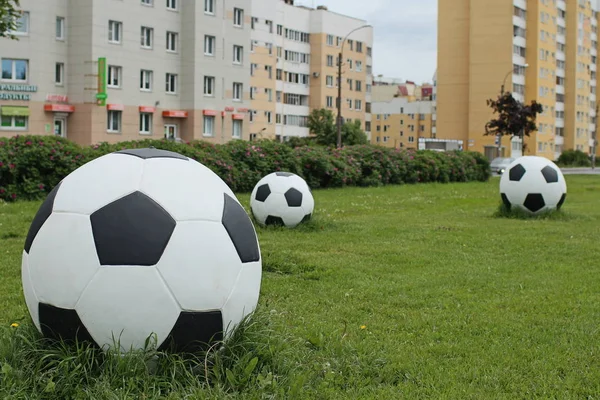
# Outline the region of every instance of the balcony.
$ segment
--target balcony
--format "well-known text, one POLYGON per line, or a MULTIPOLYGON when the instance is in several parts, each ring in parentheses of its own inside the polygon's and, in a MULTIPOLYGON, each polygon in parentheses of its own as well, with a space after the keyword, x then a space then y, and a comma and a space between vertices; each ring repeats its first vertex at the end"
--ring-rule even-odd
POLYGON ((513 5, 518 7, 524 10, 527 10, 527 1, 525 0, 514 0, 513 3, 513 5))
POLYGON ((433 114, 432 115, 432 121, 436 121, 437 119, 437 114, 435 113, 433 114))
POLYGON ((564 128, 564 119, 562 118, 556 118, 555 123, 555 127, 558 128, 564 128))
POLYGON ((555 135, 554 140, 554 144, 558 146, 562 146, 564 143, 564 137, 562 136, 555 135))
POLYGON ((588 144, 591 148, 592 147, 594 146, 594 139, 592 138, 590 138, 588 144))
POLYGON ((561 34, 557 34, 556 36, 556 40, 557 42, 562 44, 566 44, 566 40, 565 36, 561 34))
POLYGON ((595 72, 597 71, 597 67, 596 64, 592 63, 590 65, 589 63, 590 69, 590 70, 595 72))
POLYGON ((557 8, 561 10, 566 11, 566 2, 563 0, 557 0, 556 4, 557 8))
POLYGON ((597 101, 596 100, 596 95, 593 93, 591 93, 589 97, 589 100, 593 102, 597 101))
POLYGON ((526 28, 527 24, 525 19, 521 17, 514 15, 513 16, 513 25, 516 26, 520 27, 524 29, 526 28))
POLYGON ((562 85, 557 85, 556 88, 556 93, 559 94, 565 94, 565 87, 562 85))
POLYGON ((588 125, 588 129, 590 133, 594 131, 595 129, 595 124, 593 123, 591 123, 588 125))
POLYGON ((590 50, 590 54, 593 56, 597 56, 597 49, 594 47, 593 46, 590 50))
POLYGON ((558 77, 560 77, 564 78, 565 76, 565 70, 561 68, 557 68, 556 71, 556 76, 558 77))
POLYGON ((514 37, 513 38, 513 44, 518 46, 525 47, 526 47, 526 40, 524 37, 516 36, 514 37))
POLYGON ((513 74, 512 81, 515 84, 525 85, 525 76, 523 75, 517 75, 513 74))
POLYGON ((590 86, 597 86, 597 82, 596 79, 591 79, 590 82, 590 86))
POLYGON ((595 41, 599 40, 598 39, 597 33, 593 32, 591 32, 591 40, 595 41))
POLYGON ((526 58, 519 55, 513 53, 513 64, 524 66, 526 63, 526 58))
POLYGON ((557 17, 557 25, 562 27, 565 28, 566 28, 566 22, 563 18, 559 17, 557 17))
POLYGON ((558 111, 564 111, 565 107, 564 102, 556 102, 555 105, 555 110, 558 111))
POLYGON ((565 61, 565 53, 561 51, 556 51, 555 56, 556 54, 556 59, 561 61, 565 61))
POLYGON ((517 93, 512 93, 513 98, 518 101, 520 102, 524 102, 525 100, 524 95, 517 93))

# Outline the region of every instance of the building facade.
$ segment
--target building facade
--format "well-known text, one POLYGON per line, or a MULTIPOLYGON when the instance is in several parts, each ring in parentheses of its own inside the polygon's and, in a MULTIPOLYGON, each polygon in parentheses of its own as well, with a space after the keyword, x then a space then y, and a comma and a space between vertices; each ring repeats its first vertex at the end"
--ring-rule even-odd
POLYGON ((252 0, 251 57, 251 108, 250 115, 252 136, 259 138, 274 138, 284 140, 291 137, 309 136, 307 121, 311 110, 325 108, 336 114, 337 84, 337 60, 344 37, 349 36, 343 45, 342 76, 342 118, 361 121, 361 127, 370 134, 370 91, 372 83, 372 50, 373 34, 371 26, 363 29, 366 21, 335 13, 322 6, 314 8, 293 5, 293 1, 269 0, 252 0))
MULTIPOLYGON (((12 136, 16 134, 56 134, 83 144, 166 137, 186 141, 197 139, 220 143, 233 139, 251 139, 255 137, 308 135, 306 124, 309 106, 316 107, 322 103, 308 98, 322 68, 312 65, 314 47, 311 42, 333 22, 344 21, 340 29, 358 24, 357 20, 321 10, 315 10, 294 6, 291 0, 126 0, 22 0, 20 6, 24 12, 17 31, 18 41, 0 39, 2 74, 0 82, 0 136, 12 136)), ((371 46, 371 32, 363 40, 371 46)), ((348 109, 347 117, 355 117, 348 109)), ((364 111, 360 116, 366 120, 364 111)))
POLYGON ((516 138, 509 142, 505 137, 498 147, 495 137, 483 136, 486 124, 493 116, 485 100, 497 97, 503 87, 519 101, 529 103, 536 99, 545 110, 537 119, 538 131, 525 138, 526 155, 538 155, 554 160, 566 149, 576 149, 589 153, 593 151, 593 137, 596 127, 596 77, 598 61, 598 17, 596 1, 582 0, 438 0, 438 68, 436 76, 436 137, 445 140, 462 140, 466 143, 465 150, 480 151, 492 159, 499 153, 505 156, 521 156, 521 142, 516 138))

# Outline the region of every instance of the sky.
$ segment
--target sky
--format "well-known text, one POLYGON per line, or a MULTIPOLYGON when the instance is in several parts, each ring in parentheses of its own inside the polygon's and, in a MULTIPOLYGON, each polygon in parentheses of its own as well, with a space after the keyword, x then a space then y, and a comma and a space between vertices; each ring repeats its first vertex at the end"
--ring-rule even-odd
POLYGON ((324 5, 331 11, 367 20, 374 28, 373 63, 373 72, 375 76, 381 74, 387 77, 415 81, 416 83, 431 82, 436 69, 437 57, 437 0, 367 0, 301 0, 294 0, 297 5, 313 6, 324 5))

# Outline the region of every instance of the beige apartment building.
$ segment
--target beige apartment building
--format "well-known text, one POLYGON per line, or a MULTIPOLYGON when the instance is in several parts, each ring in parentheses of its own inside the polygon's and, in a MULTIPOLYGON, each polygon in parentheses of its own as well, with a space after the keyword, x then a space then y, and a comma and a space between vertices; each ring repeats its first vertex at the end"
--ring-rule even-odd
POLYGON ((314 8, 296 5, 290 0, 252 0, 250 72, 250 130, 252 137, 285 139, 310 135, 307 125, 309 115, 312 109, 326 108, 336 114, 337 84, 337 59, 344 37, 342 64, 342 117, 347 120, 361 120, 361 126, 369 136, 371 128, 370 93, 372 85, 372 55, 373 27, 365 27, 366 21, 335 13, 322 6, 314 8))
MULTIPOLYGON (((529 103, 534 99, 543 105, 544 111, 538 118, 538 131, 525 138, 527 155, 538 155, 554 160, 566 149, 576 149, 589 153, 593 150, 593 134, 596 128, 596 103, 598 52, 598 17, 596 0, 438 0, 438 68, 436 78, 437 117, 436 137, 442 139, 464 140, 465 149, 479 151, 491 158, 496 157, 497 149, 494 137, 484 137, 485 125, 493 116, 485 100, 497 97, 504 82, 506 92, 510 90, 518 101, 529 103)), ((502 155, 521 156, 521 144, 517 138, 510 141, 506 137, 501 143, 502 155)))
MULTIPOLYGON (((23 14, 16 34, 20 40, 0 39, 0 54, 2 69, 0 84, 0 136, 12 136, 16 134, 56 134, 83 144, 166 137, 186 141, 197 139, 220 143, 236 138, 273 137, 308 136, 307 117, 310 109, 323 106, 332 108, 331 99, 335 91, 330 77, 335 76, 335 69, 329 65, 329 56, 337 53, 338 47, 329 44, 329 35, 341 36, 365 22, 324 10, 294 6, 290 0, 21 0, 23 14)), ((354 91, 344 87, 344 117, 362 120, 365 128, 369 118, 367 111, 372 30, 354 32, 346 43, 343 54, 353 65, 344 64, 344 78, 352 79, 354 91)))

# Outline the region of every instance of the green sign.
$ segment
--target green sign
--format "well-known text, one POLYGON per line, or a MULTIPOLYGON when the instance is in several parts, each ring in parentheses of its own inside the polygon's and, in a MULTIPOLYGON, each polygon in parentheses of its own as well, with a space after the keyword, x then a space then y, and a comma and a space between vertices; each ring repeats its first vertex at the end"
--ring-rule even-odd
POLYGON ((96 96, 98 106, 105 106, 107 97, 106 89, 107 83, 107 71, 106 58, 100 57, 98 60, 98 73, 97 92, 96 96))
POLYGON ((29 93, 33 92, 37 92, 37 86, 33 85, 6 84, 5 84, 0 84, 0 100, 6 100, 31 101, 31 96, 29 93), (28 93, 5 93, 7 92, 28 92, 28 93))
POLYGON ((0 114, 4 116, 28 116, 30 115, 30 111, 28 107, 12 106, 2 106, 0 109, 0 114))

